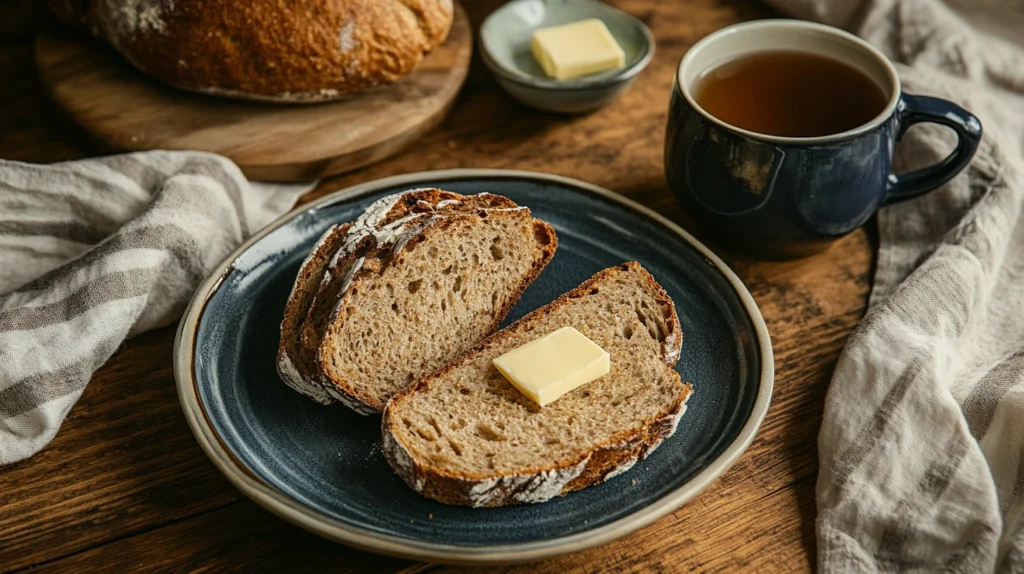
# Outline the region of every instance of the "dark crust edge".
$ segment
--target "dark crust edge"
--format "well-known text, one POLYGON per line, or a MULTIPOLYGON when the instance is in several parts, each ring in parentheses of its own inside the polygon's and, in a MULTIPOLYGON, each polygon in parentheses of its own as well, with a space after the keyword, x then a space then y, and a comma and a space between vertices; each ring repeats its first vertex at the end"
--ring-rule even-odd
MULTIPOLYGON (((396 426, 391 417, 392 410, 411 394, 426 390, 431 383, 457 368, 494 341, 501 340, 507 333, 541 319, 553 309, 585 294, 595 285, 624 272, 639 271, 644 285, 662 305, 667 319, 671 319, 678 333, 679 324, 672 301, 651 275, 636 262, 630 262, 603 270, 576 288, 489 337, 472 350, 435 373, 422 379, 397 395, 386 405, 382 419, 383 451, 386 459, 395 472, 412 488, 423 495, 449 505, 494 507, 522 503, 514 498, 522 487, 530 488, 545 480, 544 473, 566 471, 585 463, 581 472, 567 483, 559 494, 564 494, 603 482, 624 465, 644 459, 665 439, 673 435, 693 387, 682 381, 673 369, 670 374, 681 383, 681 392, 665 410, 634 428, 619 432, 604 442, 574 458, 558 461, 549 465, 526 468, 516 475, 523 484, 501 490, 484 504, 476 504, 472 492, 474 488, 497 477, 478 477, 441 471, 419 461, 404 447, 392 429, 396 426)), ((662 349, 666 365, 670 367, 675 361, 669 361, 666 353, 672 350, 663 344, 662 349)))
MULTIPOLYGON (((279 376, 284 382, 289 378, 281 371, 282 358, 287 358, 301 377, 312 385, 322 387, 316 372, 310 369, 310 365, 303 354, 299 339, 303 322, 309 308, 313 304, 321 273, 313 278, 310 264, 318 261, 329 260, 340 247, 340 242, 350 227, 351 223, 335 224, 324 232, 314 245, 313 250, 299 270, 292 290, 286 303, 280 327, 281 332, 275 366, 279 376), (312 288, 299 289, 300 280, 312 288), (302 298, 308 299, 306 306, 299 305, 302 298)), ((307 396, 318 403, 329 404, 336 402, 332 397, 325 402, 318 399, 308 393, 289 384, 288 386, 307 396)))

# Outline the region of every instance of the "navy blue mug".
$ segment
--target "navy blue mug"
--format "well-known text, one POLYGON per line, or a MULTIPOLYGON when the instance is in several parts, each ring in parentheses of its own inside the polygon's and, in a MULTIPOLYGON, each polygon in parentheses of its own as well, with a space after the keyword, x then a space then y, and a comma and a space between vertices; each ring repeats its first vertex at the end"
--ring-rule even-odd
POLYGON ((678 67, 671 98, 665 145, 665 169, 669 186, 696 223, 725 247, 772 258, 799 257, 822 251, 834 240, 861 226, 883 205, 916 197, 942 185, 961 171, 973 157, 983 132, 978 118, 950 101, 902 93, 896 69, 880 51, 856 36, 830 26, 794 20, 763 20, 730 26, 704 38, 690 49, 678 67), (691 93, 701 74, 731 59, 759 51, 801 50, 837 59, 863 72, 883 88, 888 99, 886 107, 870 122, 845 132, 819 137, 783 137, 752 132, 726 123, 704 111, 691 93), (959 139, 955 150, 940 163, 898 176, 891 171, 894 146, 909 127, 920 122, 933 122, 954 129, 959 139))

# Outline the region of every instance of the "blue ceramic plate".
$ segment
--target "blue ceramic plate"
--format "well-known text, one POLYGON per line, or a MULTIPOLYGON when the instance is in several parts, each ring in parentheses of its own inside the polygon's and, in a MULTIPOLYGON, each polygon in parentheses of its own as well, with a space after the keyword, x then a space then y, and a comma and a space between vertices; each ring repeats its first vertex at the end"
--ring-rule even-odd
POLYGON ((749 292, 721 260, 673 223, 611 192, 574 180, 545 174, 489 170, 456 170, 420 173, 381 180, 341 191, 287 214, 248 240, 199 288, 180 325, 175 348, 175 375, 183 410, 201 446, 226 476, 245 494, 274 513, 320 535, 361 548, 416 559, 467 563, 523 561, 576 551, 623 536, 676 509, 726 470, 750 444, 768 408, 773 380, 772 352, 765 324, 749 292), (541 504, 491 509, 449 507, 415 494, 393 473, 380 452, 379 416, 363 417, 342 407, 322 407, 288 389, 275 374, 275 357, 283 308, 301 261, 319 235, 332 223, 350 221, 382 195, 430 185, 461 193, 492 192, 508 196, 554 226, 560 239, 557 254, 511 312, 509 322, 548 302, 604 268, 635 259, 653 274, 675 301, 685 338, 677 369, 696 389, 675 434, 644 462, 609 482, 541 504))

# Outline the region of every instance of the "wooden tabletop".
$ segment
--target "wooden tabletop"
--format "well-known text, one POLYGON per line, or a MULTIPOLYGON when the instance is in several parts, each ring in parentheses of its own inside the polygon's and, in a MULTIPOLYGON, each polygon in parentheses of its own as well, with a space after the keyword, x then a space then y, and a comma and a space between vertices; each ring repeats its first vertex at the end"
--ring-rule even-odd
MULTIPOLYGON (((173 326, 130 339, 94 377, 51 444, 33 458, 0 469, 0 573, 32 568, 34 572, 170 570, 348 571, 456 573, 468 569, 385 558, 324 541, 275 517, 240 495, 207 459, 192 436, 178 404, 171 368, 173 326)), ((787 263, 758 261, 725 252, 710 243, 746 283, 761 308, 773 340, 776 363, 775 397, 759 435, 735 466, 684 507, 634 534, 597 548, 535 564, 489 569, 493 572, 807 571, 814 562, 816 443, 828 380, 846 339, 863 314, 871 276, 874 241, 860 229, 818 256, 787 263)), ((530 111, 503 94, 475 56, 468 81, 448 120, 405 153, 368 168, 323 182, 305 201, 346 186, 394 174, 455 167, 511 168, 555 173, 582 179, 626 195, 693 229, 666 188, 662 165, 663 132, 674 68, 688 47, 706 34, 734 22, 770 15, 765 8, 751 2, 623 0, 615 3, 647 22, 657 39, 656 57, 631 89, 610 106, 584 117, 563 117, 530 111)), ((33 0, 7 1, 0 30, 0 158, 49 162, 106 153, 60 114, 47 99, 34 72, 31 42, 44 17, 33 0)), ((500 3, 496 0, 465 2, 475 27, 500 3)))

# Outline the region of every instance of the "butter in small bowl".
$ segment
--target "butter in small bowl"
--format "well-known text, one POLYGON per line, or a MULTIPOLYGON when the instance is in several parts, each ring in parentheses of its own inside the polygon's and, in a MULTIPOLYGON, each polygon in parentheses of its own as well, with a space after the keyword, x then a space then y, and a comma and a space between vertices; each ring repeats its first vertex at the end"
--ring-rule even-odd
POLYGON ((572 23, 535 30, 531 39, 531 52, 549 77, 561 80, 574 78, 620 68, 625 65, 625 54, 604 23, 600 19, 592 18, 572 23))
POLYGON ((514 98, 534 108, 557 113, 587 113, 610 103, 632 83, 652 58, 655 48, 654 36, 642 21, 627 13, 598 0, 510 0, 496 9, 480 26, 480 53, 484 62, 502 88, 514 98))

